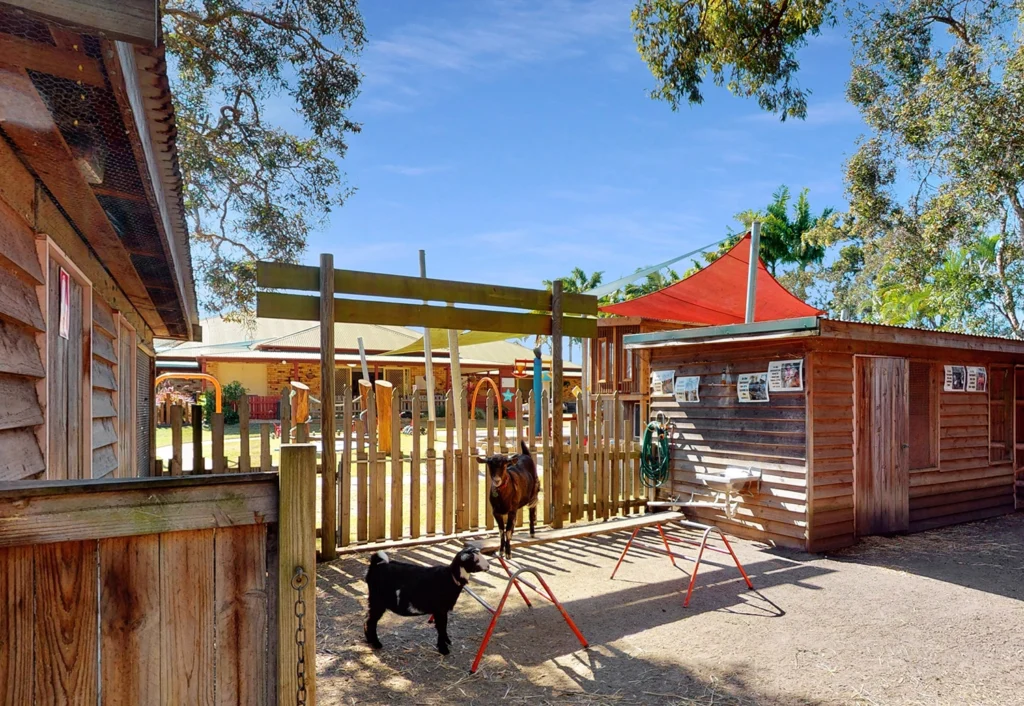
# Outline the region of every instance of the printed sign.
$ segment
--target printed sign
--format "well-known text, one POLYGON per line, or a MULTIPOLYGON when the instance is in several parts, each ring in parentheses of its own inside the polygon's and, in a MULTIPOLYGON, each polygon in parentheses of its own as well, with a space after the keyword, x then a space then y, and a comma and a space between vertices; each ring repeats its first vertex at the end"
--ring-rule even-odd
POLYGON ((652 371, 651 376, 651 395, 673 395, 674 370, 667 370, 665 371, 652 371))
POLYGON ((677 377, 674 383, 674 391, 676 402, 681 404, 688 403, 695 403, 699 402, 699 376, 677 377))
POLYGON ((514 378, 506 378, 504 376, 501 380, 501 388, 515 388, 516 386, 514 378))
POLYGON ((737 385, 738 401, 743 403, 760 402, 769 402, 768 380, 769 374, 767 371, 759 373, 748 373, 739 375, 737 385))
POLYGON ((966 392, 987 392, 987 373, 985 367, 966 366, 966 392))
POLYGON ((804 390, 802 371, 803 359, 798 360, 774 361, 769 362, 768 376, 770 392, 795 392, 804 390))
POLYGON ((960 365, 946 365, 944 368, 944 391, 965 391, 966 385, 966 370, 964 366, 960 365))
POLYGON ((59 305, 59 336, 65 339, 69 339, 69 327, 70 323, 69 319, 70 297, 70 277, 68 272, 62 268, 59 269, 59 285, 60 289, 59 294, 60 298, 59 305))

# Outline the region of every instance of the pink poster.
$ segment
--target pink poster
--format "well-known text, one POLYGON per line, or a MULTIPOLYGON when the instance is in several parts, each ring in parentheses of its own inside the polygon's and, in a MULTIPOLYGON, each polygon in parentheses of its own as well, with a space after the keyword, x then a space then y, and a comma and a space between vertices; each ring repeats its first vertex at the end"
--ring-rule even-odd
POLYGON ((60 297, 59 308, 59 335, 65 339, 69 339, 69 317, 70 295, 70 278, 68 272, 61 268, 59 272, 60 297))

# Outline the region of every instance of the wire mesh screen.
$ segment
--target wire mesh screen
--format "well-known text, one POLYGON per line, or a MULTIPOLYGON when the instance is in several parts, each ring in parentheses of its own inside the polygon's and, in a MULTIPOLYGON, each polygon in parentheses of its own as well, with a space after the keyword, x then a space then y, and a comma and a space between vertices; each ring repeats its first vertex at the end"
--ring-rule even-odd
POLYGON ((137 432, 136 437, 137 475, 142 476, 150 475, 151 427, 152 402, 154 391, 154 359, 139 348, 137 355, 136 364, 137 388, 137 432))

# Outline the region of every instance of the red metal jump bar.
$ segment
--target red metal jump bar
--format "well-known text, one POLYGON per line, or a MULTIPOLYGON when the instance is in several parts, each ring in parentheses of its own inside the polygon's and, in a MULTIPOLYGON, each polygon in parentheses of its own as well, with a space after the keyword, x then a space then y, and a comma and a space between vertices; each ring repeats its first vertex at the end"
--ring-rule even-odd
MULTIPOLYGON (((687 608, 693 591, 698 571, 705 549, 716 552, 730 555, 749 589, 754 587, 743 567, 724 534, 717 527, 684 520, 679 520, 678 524, 685 527, 702 531, 702 536, 700 542, 688 539, 667 536, 661 524, 656 525, 663 541, 666 551, 674 567, 676 565, 675 558, 670 547, 669 541, 699 547, 699 551, 694 563, 685 599, 683 605, 687 608), (707 544, 709 536, 712 532, 716 532, 727 549, 724 550, 707 544)), ((624 549, 611 575, 613 579, 638 533, 642 527, 637 527, 633 532, 624 549)), ((652 545, 646 545, 650 550, 661 551, 652 545)))

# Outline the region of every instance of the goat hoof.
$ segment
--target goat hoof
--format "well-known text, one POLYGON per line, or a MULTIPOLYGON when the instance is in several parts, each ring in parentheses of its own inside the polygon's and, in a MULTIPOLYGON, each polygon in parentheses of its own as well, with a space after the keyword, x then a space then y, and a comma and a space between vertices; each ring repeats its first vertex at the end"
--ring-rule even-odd
POLYGON ((378 640, 368 640, 367 641, 372 648, 376 650, 379 650, 383 648, 383 644, 378 640))
POLYGON ((441 655, 449 655, 450 651, 447 645, 442 643, 438 645, 438 650, 441 655))

